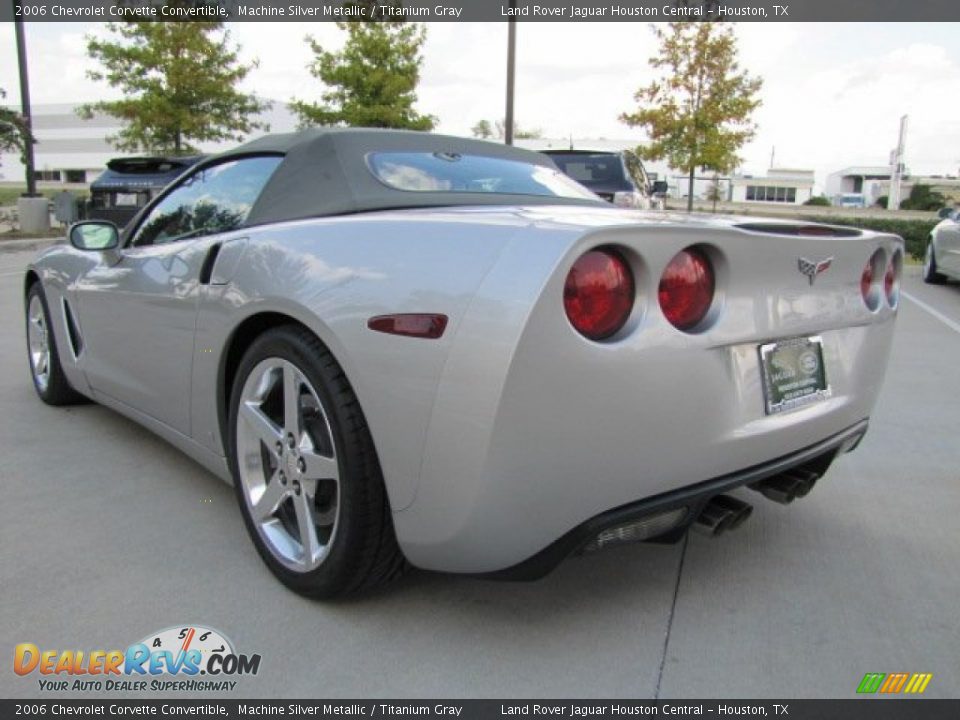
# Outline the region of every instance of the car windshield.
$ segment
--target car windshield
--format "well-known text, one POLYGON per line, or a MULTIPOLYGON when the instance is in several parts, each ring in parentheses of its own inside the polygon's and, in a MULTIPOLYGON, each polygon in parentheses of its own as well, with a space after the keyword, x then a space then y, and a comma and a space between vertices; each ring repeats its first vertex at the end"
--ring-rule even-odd
POLYGON ((379 180, 394 189, 417 192, 454 192, 510 194, 584 199, 598 199, 593 193, 561 173, 549 167, 518 161, 477 155, 462 155, 457 153, 399 152, 382 152, 368 155, 369 168, 379 180))
POLYGON ((550 157, 564 173, 575 180, 588 186, 600 184, 608 185, 615 184, 622 184, 625 180, 623 164, 618 154, 607 153, 587 154, 579 153, 566 155, 550 153, 550 157))

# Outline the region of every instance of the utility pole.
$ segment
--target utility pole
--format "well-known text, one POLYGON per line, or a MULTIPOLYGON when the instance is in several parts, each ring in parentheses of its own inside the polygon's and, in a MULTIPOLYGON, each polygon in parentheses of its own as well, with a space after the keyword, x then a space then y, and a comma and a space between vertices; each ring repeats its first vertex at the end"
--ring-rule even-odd
MULTIPOLYGON (((513 145, 514 129, 514 103, 515 69, 516 25, 515 17, 512 13, 508 20, 507 78, 506 87, 506 105, 504 127, 504 142, 508 145, 513 145)), ((511 12, 516 9, 516 0, 510 0, 509 5, 511 12)))
POLYGON ((891 177, 887 208, 889 210, 899 210, 901 199, 901 183, 904 172, 904 163, 905 139, 907 130, 908 116, 904 114, 901 118, 898 144, 895 150, 891 154, 891 177))
POLYGON ((16 10, 19 5, 19 0, 12 0, 15 18, 14 22, 19 70, 19 77, 23 123, 26 134, 23 151, 26 176, 27 196, 32 197, 36 195, 36 181, 34 169, 34 157, 32 137, 32 123, 25 39, 22 18, 18 19, 16 10))

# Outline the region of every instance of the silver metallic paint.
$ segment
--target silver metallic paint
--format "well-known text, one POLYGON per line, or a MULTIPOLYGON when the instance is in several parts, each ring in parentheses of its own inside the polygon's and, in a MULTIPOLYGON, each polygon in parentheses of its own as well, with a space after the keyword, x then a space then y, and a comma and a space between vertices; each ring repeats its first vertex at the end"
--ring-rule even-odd
MULTIPOLYGON (((471 207, 370 213, 275 224, 156 248, 127 250, 112 269, 100 256, 57 245, 34 262, 51 303, 66 295, 79 312, 87 349, 76 362, 63 361, 73 387, 143 423, 227 480, 217 397, 223 355, 238 325, 261 312, 282 313, 311 329, 335 354, 361 402, 383 469, 399 542, 411 563, 434 570, 488 572, 523 561, 582 521, 613 507, 770 460, 815 443, 870 415, 883 377, 893 331, 894 309, 867 310, 859 294, 862 265, 878 247, 888 255, 902 244, 897 237, 866 232, 858 238, 776 236, 740 230, 731 221, 607 208, 537 207, 471 207), (638 303, 626 327, 607 343, 590 342, 572 330, 563 312, 562 285, 569 266, 585 250, 608 243, 623 247, 637 279, 638 303), (757 347, 773 339, 820 334, 833 397, 776 417, 764 415, 757 347), (693 244, 705 249, 717 269, 717 300, 697 333, 681 333, 661 316, 655 290, 660 273, 676 252, 693 244), (370 332, 365 321, 376 314, 441 311, 451 319, 442 339, 431 341, 370 332), (835 259, 813 288, 797 268, 797 256, 835 259), (199 265, 212 242, 224 243, 209 286, 197 283, 199 265)), ((63 347, 66 329, 54 319, 56 337, 63 347)))

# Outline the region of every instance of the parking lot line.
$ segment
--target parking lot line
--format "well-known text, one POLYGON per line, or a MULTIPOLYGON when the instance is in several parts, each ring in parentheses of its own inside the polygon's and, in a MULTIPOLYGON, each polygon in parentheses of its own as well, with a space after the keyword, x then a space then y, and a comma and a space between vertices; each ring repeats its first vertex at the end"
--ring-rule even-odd
POLYGON ((926 312, 946 325, 955 332, 960 333, 960 325, 936 309, 907 292, 901 290, 901 295, 919 307, 926 312))

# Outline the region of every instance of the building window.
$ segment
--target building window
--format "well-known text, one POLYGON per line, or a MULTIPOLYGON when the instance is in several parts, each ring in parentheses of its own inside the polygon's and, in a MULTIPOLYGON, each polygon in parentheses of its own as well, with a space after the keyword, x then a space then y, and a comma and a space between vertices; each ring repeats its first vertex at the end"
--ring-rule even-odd
POLYGON ((86 170, 71 170, 69 169, 64 171, 64 178, 66 183, 86 183, 86 170))
POLYGON ((43 182, 59 182, 61 179, 60 171, 56 170, 35 170, 34 173, 35 180, 43 182))
POLYGON ((790 203, 795 203, 797 189, 793 187, 765 186, 751 186, 746 186, 746 192, 745 199, 748 201, 767 202, 790 203))

